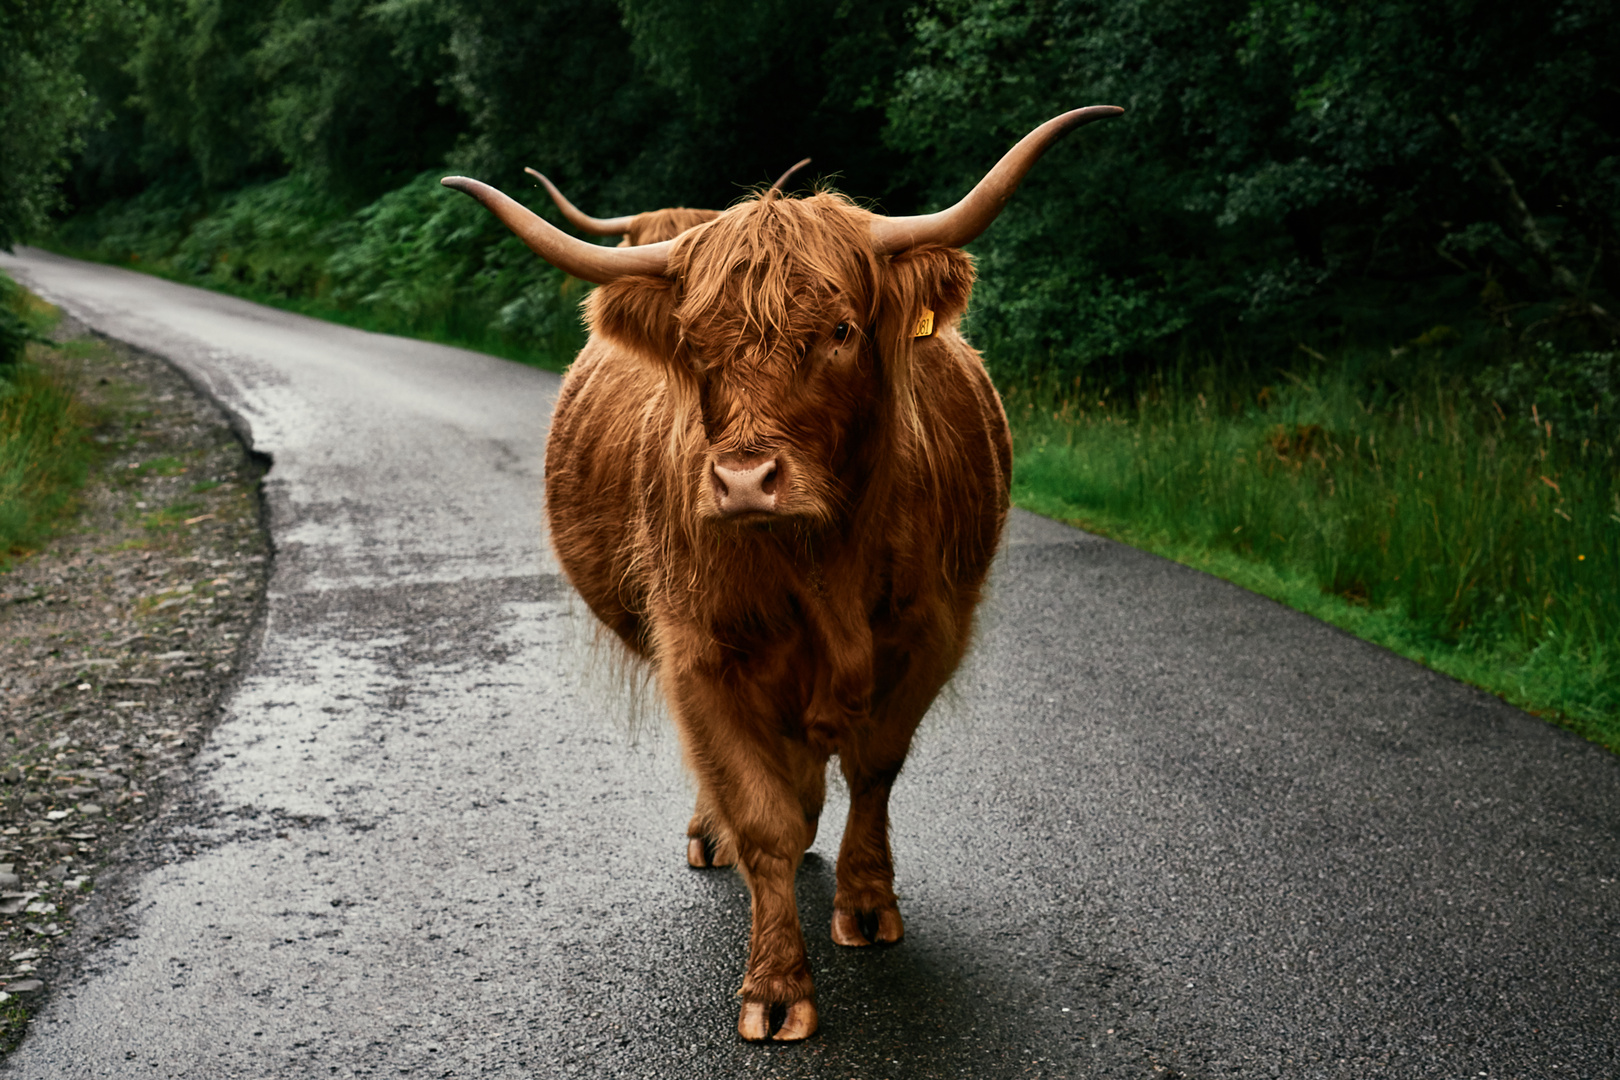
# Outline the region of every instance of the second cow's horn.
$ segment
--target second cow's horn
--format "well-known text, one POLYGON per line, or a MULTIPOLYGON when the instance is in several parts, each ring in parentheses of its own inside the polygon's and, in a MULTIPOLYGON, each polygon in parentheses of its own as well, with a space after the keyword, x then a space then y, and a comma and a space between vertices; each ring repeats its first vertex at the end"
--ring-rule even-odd
POLYGON ((596 284, 604 284, 630 274, 663 275, 673 241, 635 247, 616 248, 600 246, 566 234, 530 210, 493 187, 466 177, 455 176, 442 179, 441 184, 472 196, 493 213, 535 253, 566 273, 596 284))
POLYGON ((578 209, 547 177, 530 166, 523 170, 541 183, 566 220, 581 232, 599 236, 616 236, 629 232, 635 215, 630 215, 606 219, 595 218, 578 209))

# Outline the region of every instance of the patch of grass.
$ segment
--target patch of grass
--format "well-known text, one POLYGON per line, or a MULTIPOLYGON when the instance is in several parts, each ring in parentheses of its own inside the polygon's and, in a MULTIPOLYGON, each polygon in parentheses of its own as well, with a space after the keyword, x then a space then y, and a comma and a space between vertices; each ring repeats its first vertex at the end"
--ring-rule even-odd
POLYGON ((173 504, 147 514, 143 517, 143 526, 150 531, 162 531, 182 527, 202 511, 202 505, 194 502, 183 502, 173 504))
MULTIPOLYGON (((25 358, 0 368, 0 570, 9 564, 10 559, 46 537, 83 483, 96 450, 87 433, 91 420, 67 379, 35 363, 44 347, 36 341, 26 345, 25 358)), ((8 309, 36 333, 48 326, 53 311, 6 280, 5 297, 8 309)))
POLYGON ((145 476, 149 475, 166 476, 178 475, 186 471, 188 467, 179 459, 172 456, 163 456, 142 463, 129 471, 136 476, 145 476))
POLYGON ((1620 752, 1620 454, 1612 441, 1560 436, 1534 400, 1505 407, 1467 381, 1433 369, 1398 388, 1370 389, 1340 369, 1238 397, 1218 393, 1213 377, 1200 389, 1157 390, 1120 407, 1075 393, 1054 407, 1049 396, 1013 393, 1007 398, 1015 432, 1014 500, 1032 510, 1072 522, 1226 578, 1503 697, 1620 752))
POLYGON ((0 1003, 0 1058, 6 1056, 19 1045, 27 1030, 27 1025, 31 1015, 31 1011, 14 997, 8 994, 6 1001, 0 1003))

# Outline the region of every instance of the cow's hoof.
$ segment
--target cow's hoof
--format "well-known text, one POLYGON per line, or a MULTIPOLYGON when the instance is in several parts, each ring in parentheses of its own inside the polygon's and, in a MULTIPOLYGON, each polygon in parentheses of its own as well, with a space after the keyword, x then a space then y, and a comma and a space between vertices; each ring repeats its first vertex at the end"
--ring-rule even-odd
POLYGON ((729 843, 712 841, 706 837, 689 837, 687 852, 688 865, 693 868, 729 867, 735 864, 736 860, 734 851, 729 843))
POLYGON ((773 1007, 770 1003, 746 1001, 742 1004, 737 1029, 742 1039, 752 1042, 775 1041, 791 1042, 804 1040, 814 1034, 818 1027, 818 1014, 813 1000, 805 998, 785 1006, 780 1025, 773 1034, 771 1030, 773 1007))
POLYGON ((892 904, 872 911, 854 911, 835 908, 831 926, 831 936, 836 945, 851 947, 864 947, 875 943, 892 944, 901 941, 904 936, 904 924, 897 905, 892 904))

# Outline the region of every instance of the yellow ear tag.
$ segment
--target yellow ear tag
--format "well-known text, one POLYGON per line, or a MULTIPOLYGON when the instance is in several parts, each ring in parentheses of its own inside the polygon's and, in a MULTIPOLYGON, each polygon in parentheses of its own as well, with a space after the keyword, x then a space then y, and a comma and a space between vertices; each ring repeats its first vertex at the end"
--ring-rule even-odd
POLYGON ((916 338, 927 337, 933 335, 935 314, 932 309, 924 308, 917 322, 912 336, 916 338))

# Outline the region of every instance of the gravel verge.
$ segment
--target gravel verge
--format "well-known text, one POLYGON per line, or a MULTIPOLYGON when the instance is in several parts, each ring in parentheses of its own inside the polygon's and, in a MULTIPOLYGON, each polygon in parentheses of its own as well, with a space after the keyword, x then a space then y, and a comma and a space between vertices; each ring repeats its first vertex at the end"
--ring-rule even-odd
POLYGON ((70 319, 55 331, 55 347, 31 346, 31 359, 73 383, 96 419, 90 436, 103 448, 73 515, 41 549, 11 560, 0 579, 0 1059, 16 1046, 50 989, 93 958, 97 945, 126 932, 121 902, 141 868, 174 856, 172 832, 154 825, 179 802, 187 762, 209 734, 260 625, 270 551, 259 484, 267 465, 247 449, 224 413, 163 360, 91 334, 70 319))

